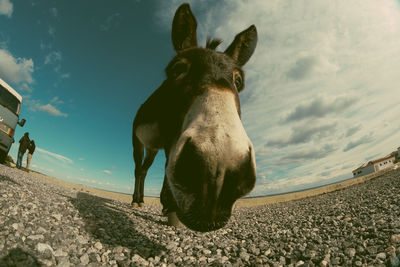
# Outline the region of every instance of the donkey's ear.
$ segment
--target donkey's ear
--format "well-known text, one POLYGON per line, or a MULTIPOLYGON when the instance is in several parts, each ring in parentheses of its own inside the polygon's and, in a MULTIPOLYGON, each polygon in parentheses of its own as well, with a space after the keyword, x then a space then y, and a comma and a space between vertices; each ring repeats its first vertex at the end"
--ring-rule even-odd
POLYGON ((243 66, 249 60, 253 53, 256 47, 257 41, 258 40, 256 27, 253 25, 247 29, 240 33, 236 35, 235 39, 225 51, 225 53, 235 60, 239 66, 243 66))
POLYGON ((188 3, 185 3, 178 7, 173 20, 172 29, 172 40, 175 51, 180 51, 187 48, 197 46, 197 35, 196 33, 197 23, 188 3))

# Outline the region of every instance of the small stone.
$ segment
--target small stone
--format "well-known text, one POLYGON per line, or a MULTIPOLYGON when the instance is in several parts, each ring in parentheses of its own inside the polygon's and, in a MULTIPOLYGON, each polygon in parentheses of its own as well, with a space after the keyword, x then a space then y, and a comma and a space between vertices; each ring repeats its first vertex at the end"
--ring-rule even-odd
POLYGON ((207 249, 204 249, 203 252, 205 255, 210 255, 211 253, 211 251, 207 249))
POLYGON ((271 249, 270 248, 264 252, 264 255, 267 256, 271 254, 271 249))
POLYGON ((126 258, 123 254, 121 255, 115 255, 114 258, 116 261, 122 261, 126 259, 126 258))
POLYGON ((400 243, 400 234, 395 234, 391 236, 391 241, 395 243, 400 243))
MULTIPOLYGON (((108 254, 104 253, 103 253, 101 257, 101 262, 106 263, 110 260, 109 259, 108 254)), ((132 260, 133 262, 133 259, 132 260)))
POLYGON ((245 261, 249 261, 250 256, 247 252, 243 251, 241 251, 239 255, 241 259, 245 261))
POLYGON ((296 266, 300 266, 304 265, 304 261, 301 260, 297 262, 296 265, 296 266))
POLYGON ((70 267, 71 265, 71 264, 68 259, 69 258, 64 257, 66 258, 64 258, 59 262, 58 263, 57 267, 70 267))
POLYGON ((82 244, 87 244, 88 242, 88 240, 81 235, 78 235, 77 239, 78 243, 84 245, 82 244))
POLYGON ((58 249, 54 252, 54 256, 57 257, 64 257, 68 256, 68 253, 63 251, 60 247, 59 249, 58 249))
POLYGON ((16 230, 18 230, 19 226, 19 224, 18 223, 14 223, 13 225, 12 223, 12 227, 16 230))
POLYGON ((62 215, 60 214, 53 214, 52 217, 59 221, 61 221, 62 215))
POLYGON ((54 265, 52 260, 44 259, 40 260, 42 261, 43 265, 48 266, 49 266, 49 267, 54 265))
POLYGON ((28 239, 33 240, 37 240, 44 239, 44 236, 41 234, 37 235, 31 235, 27 237, 28 239))
POLYGON ((101 260, 100 256, 96 253, 91 253, 89 254, 88 252, 89 257, 89 261, 93 263, 100 262, 101 262, 101 260))
POLYGON ((46 233, 48 231, 42 227, 40 227, 37 229, 37 233, 42 234, 46 233))
POLYGON ((377 259, 384 260, 386 259, 386 253, 382 252, 383 253, 378 253, 376 257, 377 259))
POLYGON ((355 261, 354 265, 355 263, 355 266, 362 266, 362 262, 360 261, 355 261))
POLYGON ((328 262, 326 260, 322 260, 320 265, 323 267, 324 267, 328 266, 328 262))
POLYGON ((377 253, 377 247, 375 246, 370 246, 372 247, 367 247, 366 249, 370 255, 376 255, 377 253))
POLYGON ((353 257, 355 256, 356 252, 357 251, 353 248, 347 248, 346 251, 346 255, 347 255, 352 258, 353 257))
POLYGON ((44 254, 47 258, 52 256, 50 255, 54 253, 54 252, 51 246, 47 244, 43 243, 38 243, 36 247, 36 248, 39 253, 44 254))
POLYGON ((338 265, 340 262, 340 258, 338 257, 333 258, 331 260, 331 264, 334 265, 338 265))
POLYGON ((170 242, 166 247, 166 249, 170 250, 174 250, 178 245, 178 243, 176 242, 170 242))
POLYGON ((89 257, 87 253, 83 254, 80 258, 80 262, 85 265, 87 265, 89 262, 89 257))
POLYGON ((203 256, 204 257, 200 257, 199 260, 200 262, 207 261, 207 258, 203 256))
POLYGON ((94 246, 97 250, 101 250, 103 247, 102 243, 100 242, 96 242, 94 245, 94 246))
POLYGON ((113 251, 114 253, 118 254, 122 253, 123 249, 123 247, 122 246, 118 246, 114 248, 113 251))
POLYGON ((132 256, 131 260, 132 262, 136 262, 142 264, 147 263, 147 261, 139 255, 138 254, 134 254, 134 256, 132 256))

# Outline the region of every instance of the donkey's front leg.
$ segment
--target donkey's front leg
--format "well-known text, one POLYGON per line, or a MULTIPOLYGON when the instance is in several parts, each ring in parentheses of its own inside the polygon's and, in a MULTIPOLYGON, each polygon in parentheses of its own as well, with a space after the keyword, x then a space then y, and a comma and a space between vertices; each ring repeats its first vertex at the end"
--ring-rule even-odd
POLYGON ((139 142, 134 142, 137 140, 134 140, 133 145, 134 154, 135 170, 135 186, 131 204, 134 208, 138 207, 142 207, 144 204, 144 183, 148 170, 152 164, 156 155, 158 150, 146 148, 146 154, 142 164, 142 162, 144 151, 143 145, 139 142))
MULTIPOLYGON (((144 184, 148 169, 149 169, 153 162, 158 150, 150 149, 146 148, 146 155, 143 164, 137 174, 135 170, 135 176, 138 181, 138 202, 139 207, 143 207, 144 205, 144 184)), ((135 190, 136 188, 136 181, 135 183, 135 190)))
POLYGON ((140 195, 141 181, 142 167, 142 163, 144 155, 144 146, 139 140, 135 134, 134 132, 132 137, 133 151, 133 155, 135 166, 135 179, 134 192, 132 196, 132 200, 131 205, 135 208, 139 206, 141 196, 140 195))
POLYGON ((163 207, 162 211, 164 215, 168 215, 168 225, 178 227, 182 227, 185 226, 181 223, 176 214, 177 209, 178 209, 175 201, 172 195, 172 193, 170 189, 168 183, 167 178, 165 175, 163 185, 160 196, 160 200, 163 207))

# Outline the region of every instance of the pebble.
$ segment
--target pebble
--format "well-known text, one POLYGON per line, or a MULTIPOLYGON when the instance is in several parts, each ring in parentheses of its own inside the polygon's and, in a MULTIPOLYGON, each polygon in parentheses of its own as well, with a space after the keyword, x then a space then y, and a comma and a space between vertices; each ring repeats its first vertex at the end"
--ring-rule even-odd
POLYGON ((346 254, 351 258, 355 256, 356 252, 357 251, 353 248, 347 248, 346 250, 346 254))
POLYGON ((53 249, 50 245, 43 243, 38 243, 36 247, 37 247, 37 251, 40 253, 45 253, 47 251, 51 251, 49 252, 54 253, 53 249))
POLYGON ((63 251, 60 247, 59 250, 58 248, 55 252, 54 250, 54 256, 57 257, 64 257, 68 256, 68 253, 63 251))
POLYGON ((89 255, 86 253, 84 254, 80 257, 80 262, 85 265, 87 265, 89 262, 89 255))
POLYGON ((377 259, 384 260, 386 259, 386 253, 385 253, 381 252, 383 253, 378 253, 376 256, 377 259))
POLYGON ((77 238, 78 243, 83 245, 88 243, 88 240, 82 236, 80 234, 77 238))
POLYGON ((395 234, 391 236, 391 241, 395 243, 400 243, 400 234, 395 234))
POLYGON ((44 239, 44 236, 41 234, 37 235, 31 235, 27 237, 28 239, 33 240, 40 240, 44 239))
POLYGON ((94 245, 94 247, 98 250, 102 250, 103 246, 102 243, 98 242, 97 241, 94 245))
POLYGON ((53 214, 52 217, 59 221, 61 221, 62 215, 60 214, 53 214))

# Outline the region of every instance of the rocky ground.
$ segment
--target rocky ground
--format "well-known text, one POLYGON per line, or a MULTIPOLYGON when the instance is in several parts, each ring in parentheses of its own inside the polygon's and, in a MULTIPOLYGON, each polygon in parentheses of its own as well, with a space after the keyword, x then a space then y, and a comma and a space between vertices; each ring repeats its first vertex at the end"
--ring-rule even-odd
POLYGON ((106 199, 44 180, 20 170, 0 165, 0 266, 200 266, 387 266, 400 266, 400 168, 368 182, 339 191, 297 201, 236 210, 229 224, 218 231, 207 233, 199 233, 184 229, 173 228, 166 225, 166 218, 161 216, 161 206, 149 205, 143 208, 134 210, 126 203, 106 199))

